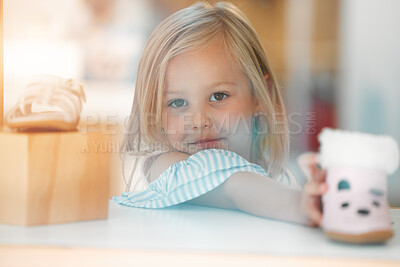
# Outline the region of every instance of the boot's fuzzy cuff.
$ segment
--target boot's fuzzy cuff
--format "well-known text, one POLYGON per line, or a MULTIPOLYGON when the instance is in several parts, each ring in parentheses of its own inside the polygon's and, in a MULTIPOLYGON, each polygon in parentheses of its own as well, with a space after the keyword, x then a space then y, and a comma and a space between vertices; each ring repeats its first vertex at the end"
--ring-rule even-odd
POLYGON ((363 133, 340 130, 334 130, 329 128, 325 128, 318 137, 320 144, 320 165, 324 168, 339 166, 344 167, 355 167, 378 170, 390 175, 396 171, 399 165, 399 152, 398 145, 395 139, 386 135, 375 135, 363 133))

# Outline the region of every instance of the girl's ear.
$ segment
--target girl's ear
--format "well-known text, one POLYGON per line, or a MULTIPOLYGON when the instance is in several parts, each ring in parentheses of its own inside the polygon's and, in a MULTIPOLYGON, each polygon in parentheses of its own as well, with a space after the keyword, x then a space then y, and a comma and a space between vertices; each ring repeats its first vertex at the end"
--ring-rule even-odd
POLYGON ((266 73, 265 75, 264 73, 264 78, 266 82, 268 88, 267 88, 271 94, 272 87, 273 85, 273 81, 269 74, 270 73, 266 73))
MULTIPOLYGON (((259 101, 256 98, 255 101, 255 106, 253 114, 253 116, 257 116, 261 113, 261 109, 259 101)), ((267 74, 263 74, 265 75, 263 76, 266 81, 268 87, 268 91, 271 91, 270 86, 272 79, 270 79, 270 77, 268 73, 265 73, 267 74)))
POLYGON ((259 115, 261 113, 260 104, 258 100, 256 98, 255 100, 255 105, 254 109, 253 114, 254 117, 259 115))
POLYGON ((265 73, 267 74, 263 74, 265 75, 263 76, 266 82, 268 92, 271 98, 272 97, 275 95, 274 90, 274 82, 273 78, 268 74, 270 73, 265 73))

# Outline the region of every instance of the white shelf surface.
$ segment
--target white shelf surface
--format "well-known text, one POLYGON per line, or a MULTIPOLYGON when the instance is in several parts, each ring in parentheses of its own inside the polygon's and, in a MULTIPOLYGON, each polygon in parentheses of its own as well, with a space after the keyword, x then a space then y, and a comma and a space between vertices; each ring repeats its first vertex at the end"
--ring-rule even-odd
POLYGON ((109 215, 107 220, 87 221, 73 223, 26 227, 0 224, 0 245, 25 245, 76 247, 162 251, 258 254, 295 257, 317 257, 391 260, 400 261, 400 209, 392 209, 391 214, 395 235, 391 240, 383 244, 367 245, 354 245, 335 242, 328 240, 320 229, 314 228, 258 217, 238 211, 186 204, 182 204, 168 208, 155 210, 119 206, 110 200, 109 215))

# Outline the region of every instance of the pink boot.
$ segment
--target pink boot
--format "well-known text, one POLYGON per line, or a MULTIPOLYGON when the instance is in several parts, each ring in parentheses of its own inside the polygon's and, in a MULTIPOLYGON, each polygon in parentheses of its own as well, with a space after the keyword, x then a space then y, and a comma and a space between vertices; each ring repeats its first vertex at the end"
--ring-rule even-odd
POLYGON ((393 236, 387 199, 387 175, 391 175, 397 170, 399 163, 399 152, 397 143, 391 136, 381 136, 362 133, 344 131, 325 128, 319 136, 320 146, 320 165, 327 170, 327 177, 328 191, 322 198, 323 210, 322 228, 327 236, 334 240, 353 243, 371 243, 384 242, 393 236))

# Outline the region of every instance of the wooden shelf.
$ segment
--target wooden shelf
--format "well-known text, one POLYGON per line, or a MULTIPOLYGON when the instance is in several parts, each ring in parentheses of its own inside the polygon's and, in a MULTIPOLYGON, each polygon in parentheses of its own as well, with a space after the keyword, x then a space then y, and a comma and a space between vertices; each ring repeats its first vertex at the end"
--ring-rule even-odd
POLYGON ((97 132, 86 133, 77 131, 71 132, 53 132, 15 133, 2 131, 0 137, 0 223, 23 225, 32 225, 47 224, 107 218, 109 189, 109 178, 110 152, 99 149, 105 147, 109 144, 110 136, 97 132))

